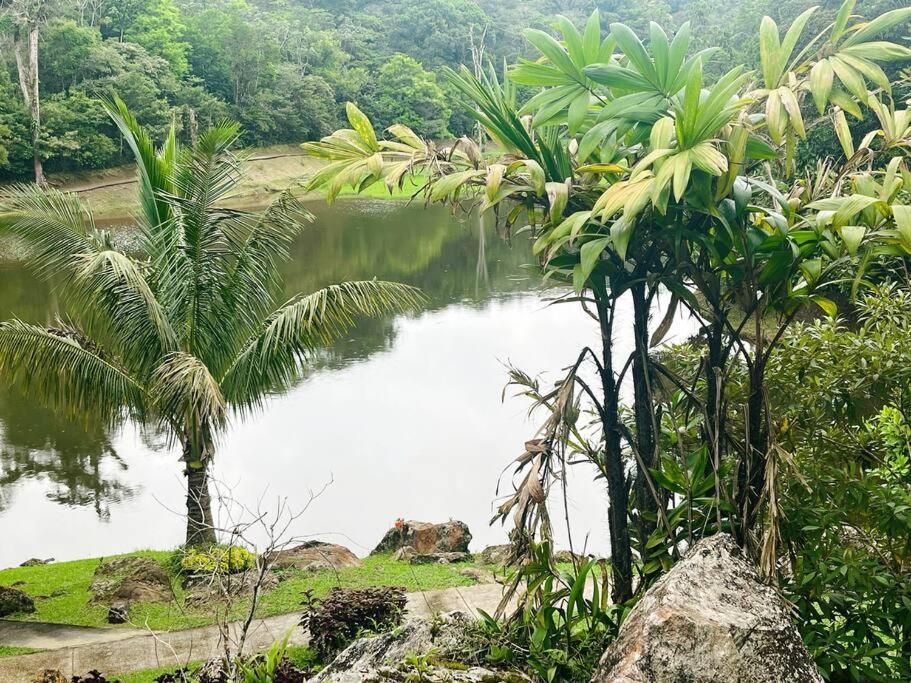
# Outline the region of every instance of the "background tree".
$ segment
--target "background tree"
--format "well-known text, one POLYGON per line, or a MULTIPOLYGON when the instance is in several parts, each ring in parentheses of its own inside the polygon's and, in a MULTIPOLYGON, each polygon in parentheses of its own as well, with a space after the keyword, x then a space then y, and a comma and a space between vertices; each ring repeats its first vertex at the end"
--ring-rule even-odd
POLYGON ((34 178, 35 182, 41 186, 45 183, 40 146, 41 132, 41 104, 39 82, 39 35, 42 27, 47 20, 50 7, 48 0, 8 0, 3 3, 3 9, 11 21, 13 29, 13 42, 16 65, 22 98, 29 115, 34 178))

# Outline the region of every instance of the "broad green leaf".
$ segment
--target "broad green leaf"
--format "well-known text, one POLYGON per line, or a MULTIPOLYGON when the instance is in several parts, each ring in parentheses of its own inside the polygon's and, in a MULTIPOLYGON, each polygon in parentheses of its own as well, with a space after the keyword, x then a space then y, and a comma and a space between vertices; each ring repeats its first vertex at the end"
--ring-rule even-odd
POLYGON ((676 199, 680 202, 688 185, 693 165, 689 150, 684 150, 665 163, 674 163, 674 169, 673 190, 676 199))
POLYGON ((837 304, 830 299, 819 295, 815 295, 810 298, 816 304, 829 316, 833 318, 837 317, 838 309, 837 304))
POLYGON ((895 204, 891 206, 895 222, 897 231, 908 248, 911 248, 911 205, 905 205, 895 204))
POLYGON ((612 237, 605 237, 593 240, 582 245, 580 249, 580 262, 582 276, 586 281, 593 271, 598 262, 603 251, 612 241, 612 237))
POLYGON ((821 115, 825 110, 832 88, 834 77, 834 72, 831 65, 827 59, 822 59, 814 65, 810 72, 809 81, 809 87, 818 111, 821 115))
POLYGON ((378 141, 373 127, 368 117, 352 102, 346 103, 346 111, 348 119, 353 128, 371 152, 379 151, 378 141))
POLYGON ((611 228, 611 238, 615 250, 622 260, 626 260, 627 249, 633 232, 635 228, 635 222, 626 219, 626 217, 622 217, 613 222, 611 228))
POLYGON ((835 20, 831 37, 833 43, 837 42, 844 33, 855 6, 857 0, 845 0, 841 6, 835 20))
POLYGON ((574 136, 585 121, 587 115, 589 110, 590 99, 588 91, 583 91, 571 101, 568 111, 568 128, 570 136, 574 136))
POLYGON ((569 189, 565 183, 553 182, 546 183, 546 190, 548 197, 550 206, 549 213, 550 221, 555 224, 561 219, 568 203, 569 189))
POLYGON ((504 175, 506 171, 506 167, 501 164, 492 164, 487 168, 486 187, 486 195, 488 202, 492 202, 496 196, 500 189, 504 175))
POLYGON ((537 29, 530 29, 525 32, 526 39, 536 48, 556 67, 565 74, 574 78, 578 77, 578 70, 562 46, 552 37, 546 33, 537 29))
POLYGON ((803 120, 800 109, 800 105, 794 93, 788 87, 783 87, 778 89, 780 100, 788 115, 789 121, 794 130, 802 140, 806 138, 806 133, 803 120))
POLYGON ((866 228, 862 226, 846 225, 841 228, 841 235, 846 247, 848 253, 852 256, 856 255, 859 248, 867 232, 866 228))
POLYGON ((845 61, 836 55, 829 60, 837 77, 849 92, 862 101, 866 101, 868 94, 863 77, 852 67, 845 61))
POLYGON ((772 89, 777 87, 781 71, 778 62, 780 48, 779 29, 772 17, 764 16, 761 21, 759 35, 760 59, 764 81, 766 88, 772 89))
POLYGON ((843 111, 839 110, 834 113, 834 129, 847 159, 849 159, 854 156, 855 150, 850 129, 848 125, 843 111))
POLYGON ((875 19, 871 21, 861 25, 861 28, 848 37, 843 44, 847 47, 865 42, 874 37, 888 30, 894 26, 905 24, 907 29, 907 24, 911 19, 911 7, 905 7, 886 12, 875 19))
POLYGON ((846 112, 850 114, 855 118, 859 120, 863 120, 863 115, 857 102, 843 90, 835 86, 830 95, 831 102, 839 107, 846 112))
POLYGON ((590 16, 586 24, 583 37, 583 42, 584 54, 586 63, 593 63, 597 61, 601 40, 601 20, 599 10, 596 8, 590 16))
POLYGON ((629 27, 621 23, 612 23, 610 27, 612 35, 620 49, 639 73, 651 83, 657 86, 659 82, 654 65, 640 40, 629 27))
POLYGON ((839 54, 846 54, 866 59, 885 62, 911 59, 911 48, 893 43, 882 41, 873 41, 839 49, 839 54))

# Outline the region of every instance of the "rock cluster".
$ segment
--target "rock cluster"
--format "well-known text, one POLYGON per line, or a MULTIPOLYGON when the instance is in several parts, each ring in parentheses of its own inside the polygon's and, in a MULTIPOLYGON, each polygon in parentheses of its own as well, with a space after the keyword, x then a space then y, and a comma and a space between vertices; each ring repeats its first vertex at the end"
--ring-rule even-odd
POLYGON ((13 587, 5 586, 0 586, 0 617, 4 617, 10 615, 20 613, 31 613, 35 611, 35 607, 34 600, 27 594, 23 591, 13 587))
POLYGON ((169 602, 175 599, 170 579, 164 568, 154 559, 146 557, 122 557, 104 562, 97 567, 89 589, 94 603, 108 605, 107 623, 118 624, 127 622, 131 603, 169 602))
POLYGON ((415 521, 405 521, 398 524, 387 532, 374 550, 372 554, 392 553, 407 546, 412 547, 417 555, 429 555, 437 553, 467 553, 469 544, 472 537, 466 524, 459 521, 452 521, 440 524, 415 521))
POLYGON ((789 616, 787 605, 774 589, 761 582, 754 569, 729 535, 717 535, 698 542, 684 558, 646 592, 623 624, 618 638, 606 651, 593 678, 593 683, 622 683, 687 681, 693 683, 821 683, 821 678, 789 616))
POLYGON ((473 621, 463 613, 456 612, 443 616, 439 621, 414 620, 393 631, 374 637, 359 639, 339 654, 336 659, 312 679, 310 683, 381 683, 387 681, 419 680, 430 683, 525 683, 530 680, 519 674, 493 671, 478 667, 460 667, 456 665, 439 663, 436 658, 443 659, 448 653, 460 650, 464 645, 467 630, 473 621), (420 671, 416 671, 412 662, 416 657, 422 660, 420 671))

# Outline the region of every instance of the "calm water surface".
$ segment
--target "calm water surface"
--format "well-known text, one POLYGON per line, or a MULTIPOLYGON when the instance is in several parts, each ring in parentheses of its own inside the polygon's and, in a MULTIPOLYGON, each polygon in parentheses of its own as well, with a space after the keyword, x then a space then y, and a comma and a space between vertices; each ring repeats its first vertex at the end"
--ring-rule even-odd
MULTIPOLYGON (((333 347, 292 392, 272 399, 263 413, 233 424, 218 453, 214 474, 237 499, 250 506, 284 497, 298 510, 306 504, 310 491, 324 490, 294 524, 293 533, 342 543, 365 555, 397 517, 434 521, 458 518, 470 525, 476 549, 506 540, 506 529, 488 526, 500 476, 538 427, 522 398, 503 397, 507 361, 532 374, 547 372, 551 378, 574 360, 580 346, 598 341, 594 323, 574 304, 548 306, 535 272, 522 266, 533 261, 526 241, 519 237, 511 246, 473 221, 457 220, 447 212, 386 202, 357 201, 313 208, 319 220, 298 239, 285 273, 289 295, 344 280, 379 278, 419 285, 431 301, 422 314, 367 321, 333 347)), ((14 390, 0 386, 0 568, 32 557, 70 559, 139 549, 175 547, 182 539, 183 480, 176 451, 155 434, 130 425, 113 433, 56 415, 14 390)), ((17 264, 0 265, 0 320, 15 316, 35 322, 50 322, 58 312, 54 291, 17 264)), ((588 471, 578 470, 571 482, 572 533, 577 546, 587 535, 589 547, 602 553, 608 549, 604 491, 588 471)), ((621 353, 628 353, 629 315, 619 326, 621 353)), ((679 340, 693 328, 682 320, 674 333, 679 340)))

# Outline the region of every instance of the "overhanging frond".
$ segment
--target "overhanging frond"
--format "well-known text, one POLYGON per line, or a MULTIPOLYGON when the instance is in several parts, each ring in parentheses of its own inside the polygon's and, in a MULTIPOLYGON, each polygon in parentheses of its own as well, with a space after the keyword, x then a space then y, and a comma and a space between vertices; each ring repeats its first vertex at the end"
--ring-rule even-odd
POLYGON ((101 239, 96 231, 91 214, 77 196, 33 185, 19 184, 3 189, 3 198, 0 202, 0 233, 12 236, 21 240, 29 250, 31 259, 40 275, 46 279, 67 272, 72 272, 74 256, 95 251, 101 239))
POLYGON ((402 284, 379 281, 362 281, 338 284, 292 300, 274 313, 258 334, 249 341, 225 375, 221 383, 223 391, 228 401, 242 408, 257 406, 267 394, 288 389, 300 376, 302 364, 312 352, 331 343, 353 327, 358 317, 372 317, 416 310, 424 298, 416 288, 402 284))
POLYGON ((76 417, 95 416, 113 425, 128 414, 142 415, 145 411, 145 395, 141 386, 110 357, 75 330, 64 326, 48 329, 14 320, 0 324, 0 376, 7 382, 21 387, 50 406, 63 410, 76 417))

